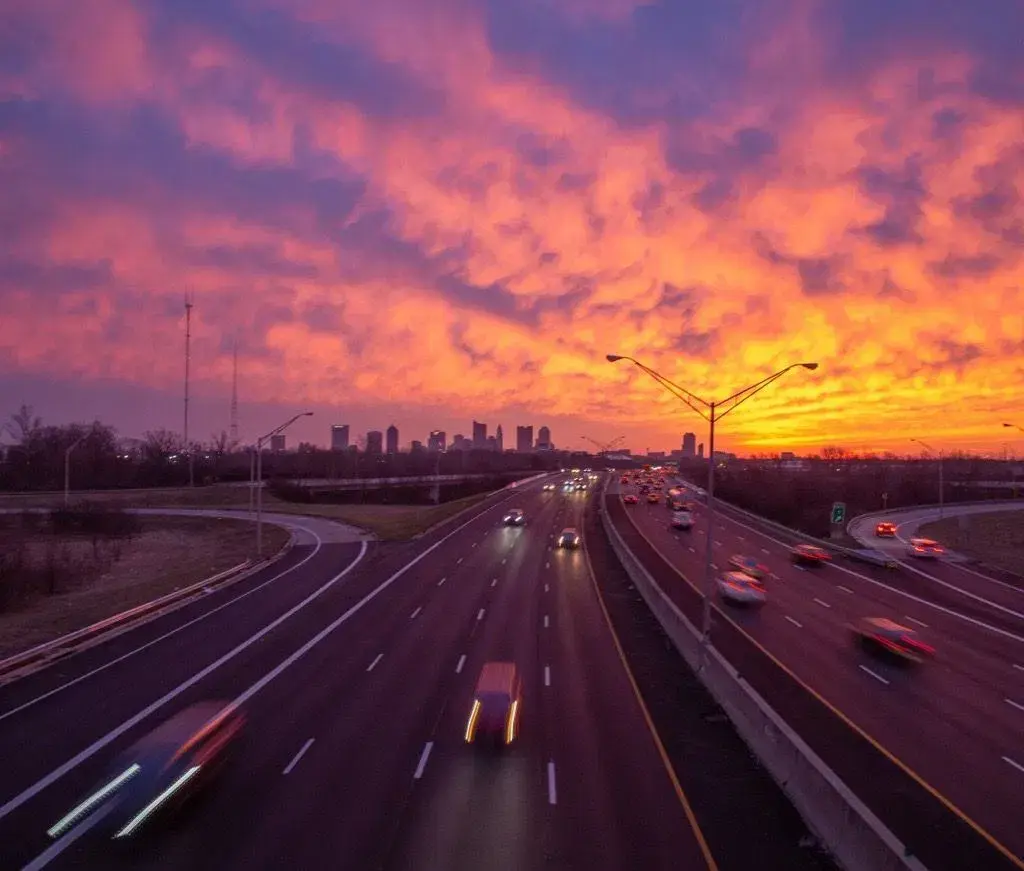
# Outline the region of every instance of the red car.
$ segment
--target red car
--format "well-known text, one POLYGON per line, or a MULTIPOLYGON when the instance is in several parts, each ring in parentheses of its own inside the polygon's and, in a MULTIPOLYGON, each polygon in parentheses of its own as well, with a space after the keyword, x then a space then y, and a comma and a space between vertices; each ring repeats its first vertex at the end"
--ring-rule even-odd
POLYGON ((634 494, 629 494, 624 496, 623 500, 625 504, 638 504, 638 497, 634 494))
POLYGON ((791 551, 791 556, 794 562, 798 564, 803 564, 820 565, 830 560, 831 556, 826 550, 818 546, 810 544, 798 544, 791 551))
POLYGON ((515 664, 510 662, 486 662, 481 671, 465 731, 465 742, 471 744, 484 739, 497 746, 512 744, 518 733, 517 720, 521 703, 522 682, 515 664))
POLYGON ((887 521, 877 523, 875 530, 876 537, 895 537, 897 532, 897 526, 895 523, 887 521))
POLYGON ((885 618, 867 617, 850 627, 855 638, 866 650, 899 658, 908 662, 919 663, 935 655, 934 648, 920 640, 915 630, 885 618))

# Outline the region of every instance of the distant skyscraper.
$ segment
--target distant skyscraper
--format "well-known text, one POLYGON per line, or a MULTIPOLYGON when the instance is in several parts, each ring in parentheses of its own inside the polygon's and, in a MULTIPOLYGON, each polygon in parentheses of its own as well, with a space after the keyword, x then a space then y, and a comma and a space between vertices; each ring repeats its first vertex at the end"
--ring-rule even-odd
POLYGON ((388 454, 394 454, 398 452, 399 438, 399 429, 393 424, 388 427, 386 434, 386 449, 388 454))
POLYGON ((471 443, 461 434, 454 434, 451 447, 454 450, 465 450, 471 448, 471 443))
POLYGON ((517 426, 517 431, 516 448, 517 452, 524 453, 533 451, 533 426, 517 426))
POLYGON ((474 420, 472 424, 472 447, 479 449, 485 449, 487 445, 487 424, 478 422, 474 420))
POLYGON ((699 459, 704 459, 704 444, 700 443, 698 446, 697 455, 699 459))
POLYGON ((503 443, 503 433, 502 426, 499 424, 496 429, 495 436, 495 448, 497 452, 503 452, 504 448, 503 443))
POLYGON ((428 439, 428 449, 431 451, 438 451, 442 452, 446 450, 447 445, 446 440, 446 431, 435 430, 430 432, 428 439))
POLYGON ((552 449, 550 428, 546 426, 542 426, 538 431, 538 433, 536 445, 537 449, 543 451, 552 449))
POLYGON ((424 451, 424 446, 422 442, 418 440, 412 440, 410 447, 410 452, 414 453, 418 453, 424 451))
POLYGON ((694 432, 688 432, 683 435, 682 444, 682 454, 684 458, 693 458, 696 453, 696 437, 694 432))
POLYGON ((383 451, 383 433, 380 431, 368 431, 366 437, 366 453, 371 454, 381 454, 383 451))
POLYGON ((350 430, 349 425, 331 425, 331 450, 346 450, 349 446, 349 434, 350 430))
POLYGON ((487 450, 494 452, 497 452, 498 448, 497 445, 497 440, 496 436, 489 436, 487 440, 487 450))

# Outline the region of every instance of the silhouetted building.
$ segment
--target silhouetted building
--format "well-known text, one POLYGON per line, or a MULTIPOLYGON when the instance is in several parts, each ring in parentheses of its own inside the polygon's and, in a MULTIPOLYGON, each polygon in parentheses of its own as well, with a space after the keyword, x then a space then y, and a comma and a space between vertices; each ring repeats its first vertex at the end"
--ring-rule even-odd
POLYGON ((453 450, 468 450, 472 445, 471 441, 466 439, 462 434, 455 434, 451 446, 453 450))
POLYGON ((685 458, 692 458, 696 456, 696 437, 694 432, 688 432, 683 435, 682 444, 682 456, 685 458))
POLYGON ((284 452, 286 449, 286 436, 283 434, 278 434, 276 435, 272 435, 270 441, 270 451, 277 453, 284 452))
POLYGON ((495 436, 495 450, 502 453, 504 449, 503 442, 503 433, 502 426, 499 424, 496 429, 495 436))
POLYGON ((491 451, 497 451, 497 440, 496 436, 490 436, 487 440, 487 449, 491 451))
POLYGON ((704 459, 704 444, 700 443, 698 446, 697 455, 698 459, 704 459))
POLYGON ((386 449, 388 454, 394 454, 398 452, 399 440, 399 429, 393 424, 388 427, 386 434, 386 449))
POLYGON ((517 426, 517 431, 516 448, 517 452, 524 453, 533 451, 533 426, 517 426))
POLYGON ((349 425, 331 425, 331 450, 346 450, 349 446, 349 434, 350 430, 349 425))
POLYGON ((478 422, 474 420, 472 424, 472 447, 485 450, 487 442, 487 424, 478 422))
POLYGON ((431 451, 438 451, 442 452, 446 450, 447 445, 446 438, 446 432, 436 430, 430 432, 428 439, 428 449, 431 451))
POLYGON ((424 451, 424 446, 422 441, 416 440, 412 440, 410 448, 410 453, 420 453, 424 451))
POLYGON ((380 431, 368 431, 366 437, 366 453, 371 454, 381 454, 383 451, 383 433, 380 431))
POLYGON ((549 427, 545 426, 539 427, 536 445, 537 450, 543 451, 548 450, 552 450, 553 446, 551 442, 551 435, 549 427))

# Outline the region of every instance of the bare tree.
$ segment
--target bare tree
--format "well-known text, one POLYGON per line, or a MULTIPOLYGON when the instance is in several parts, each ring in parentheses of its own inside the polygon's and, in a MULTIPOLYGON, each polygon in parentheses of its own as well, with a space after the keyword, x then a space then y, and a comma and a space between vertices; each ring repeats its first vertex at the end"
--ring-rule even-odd
POLYGON ((821 451, 821 457, 827 461, 841 461, 848 458, 849 455, 846 449, 838 446, 824 446, 821 451))
POLYGON ((11 415, 11 420, 5 427, 6 431, 16 440, 19 445, 25 445, 42 426, 42 421, 40 417, 34 415, 34 408, 23 402, 18 411, 11 415))

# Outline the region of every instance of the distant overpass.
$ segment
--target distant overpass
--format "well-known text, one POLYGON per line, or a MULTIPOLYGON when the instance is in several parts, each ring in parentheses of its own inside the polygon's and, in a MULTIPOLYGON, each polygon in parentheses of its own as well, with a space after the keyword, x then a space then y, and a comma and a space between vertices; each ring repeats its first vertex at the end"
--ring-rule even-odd
MULTIPOLYGON (((312 490, 333 490, 337 491, 371 489, 390 486, 411 487, 429 486, 464 483, 498 478, 503 479, 516 479, 529 477, 538 474, 535 470, 526 471, 455 474, 368 478, 322 479, 290 479, 287 483, 300 488, 312 490)), ((263 486, 267 486, 269 482, 265 481, 263 486)))

